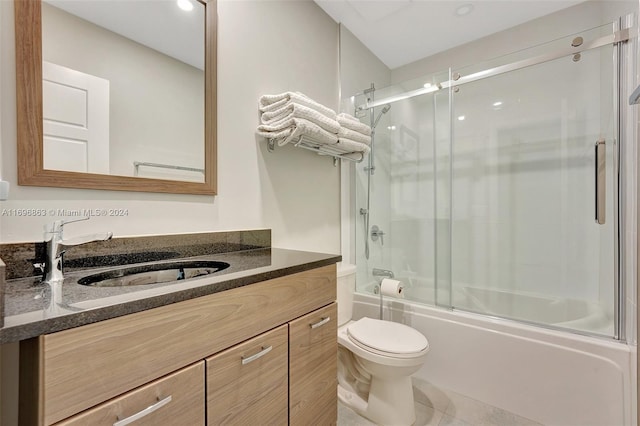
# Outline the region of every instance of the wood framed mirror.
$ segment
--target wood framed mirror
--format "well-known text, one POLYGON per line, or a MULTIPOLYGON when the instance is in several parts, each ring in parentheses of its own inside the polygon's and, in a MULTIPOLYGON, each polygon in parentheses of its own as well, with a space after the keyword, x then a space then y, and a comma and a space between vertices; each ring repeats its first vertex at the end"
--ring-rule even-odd
MULTIPOLYGON (((204 137, 202 154, 204 158, 204 169, 198 169, 203 176, 198 182, 167 179, 60 170, 45 167, 45 159, 43 115, 43 63, 42 4, 41 0, 14 0, 15 14, 17 113, 17 137, 18 185, 53 187, 187 194, 213 195, 217 194, 216 169, 216 119, 217 115, 216 80, 217 23, 216 0, 198 1, 204 5, 204 85, 204 137)), ((187 167, 176 167, 175 169, 194 170, 187 167)), ((153 70, 148 70, 152 76, 153 70)), ((136 171, 139 164, 135 164, 136 171)))

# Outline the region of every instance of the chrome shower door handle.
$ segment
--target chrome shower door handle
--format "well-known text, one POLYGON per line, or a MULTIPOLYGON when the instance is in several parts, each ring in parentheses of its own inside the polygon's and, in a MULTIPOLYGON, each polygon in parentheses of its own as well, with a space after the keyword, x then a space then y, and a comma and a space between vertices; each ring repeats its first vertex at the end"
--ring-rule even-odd
POLYGON ((606 144, 604 139, 599 139, 595 144, 595 219, 596 223, 601 225, 605 224, 606 216, 606 144))

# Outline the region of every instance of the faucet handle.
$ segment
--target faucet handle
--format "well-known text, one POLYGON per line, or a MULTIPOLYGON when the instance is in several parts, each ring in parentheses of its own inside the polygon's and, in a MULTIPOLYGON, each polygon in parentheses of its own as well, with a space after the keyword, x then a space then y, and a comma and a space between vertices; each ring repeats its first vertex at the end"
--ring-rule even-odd
POLYGON ((64 225, 75 222, 88 220, 91 218, 88 216, 86 217, 79 217, 81 218, 67 220, 63 219, 57 220, 53 222, 49 225, 49 224, 44 226, 45 240, 48 240, 47 234, 62 234, 63 229, 64 225))
POLYGON ((88 220, 91 218, 88 216, 84 217, 82 217, 75 219, 66 220, 66 219, 54 221, 53 224, 52 229, 53 227, 52 232, 56 232, 61 231, 63 230, 63 226, 67 224, 82 221, 88 220))
POLYGON ((370 232, 371 234, 371 240, 375 242, 379 237, 381 241, 381 245, 384 245, 384 240, 383 236, 386 234, 376 225, 373 225, 370 232))

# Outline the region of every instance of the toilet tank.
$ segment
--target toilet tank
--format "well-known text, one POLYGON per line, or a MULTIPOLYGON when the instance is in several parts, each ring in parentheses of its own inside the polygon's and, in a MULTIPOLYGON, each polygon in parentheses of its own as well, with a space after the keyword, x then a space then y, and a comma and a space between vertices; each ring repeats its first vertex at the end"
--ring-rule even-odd
POLYGON ((356 277, 356 265, 339 263, 337 267, 337 292, 338 314, 338 326, 341 326, 350 320, 352 316, 353 306, 353 301, 355 289, 356 277))

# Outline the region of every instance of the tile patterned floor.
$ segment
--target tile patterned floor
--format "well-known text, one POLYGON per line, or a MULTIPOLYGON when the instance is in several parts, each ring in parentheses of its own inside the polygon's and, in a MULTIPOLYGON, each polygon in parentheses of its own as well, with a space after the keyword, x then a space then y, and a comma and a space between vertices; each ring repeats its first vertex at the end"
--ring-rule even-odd
MULTIPOLYGON (((425 381, 414 379, 414 395, 416 406, 416 426, 541 426, 540 424, 496 407, 488 405, 460 394, 438 388, 425 381)), ((338 411, 338 426, 375 426, 375 424, 362 417, 344 405, 339 404, 338 411)))

